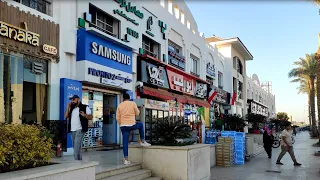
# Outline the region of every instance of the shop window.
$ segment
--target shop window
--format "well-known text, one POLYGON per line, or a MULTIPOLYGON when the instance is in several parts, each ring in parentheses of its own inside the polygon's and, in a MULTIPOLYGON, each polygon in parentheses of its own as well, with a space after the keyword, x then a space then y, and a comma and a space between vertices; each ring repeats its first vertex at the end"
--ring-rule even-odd
POLYGON ((160 47, 159 43, 156 42, 146 36, 143 35, 142 40, 142 48, 143 48, 145 52, 144 53, 151 56, 155 58, 158 58, 159 60, 160 55, 159 57, 160 51, 160 47))
POLYGON ((90 27, 94 27, 116 38, 119 38, 120 30, 120 21, 108 14, 91 4, 89 6, 89 12, 92 16, 92 23, 90 23, 90 27))
POLYGON ((191 73, 197 76, 201 76, 198 74, 200 74, 199 72, 200 68, 199 70, 200 66, 199 68, 200 64, 199 66, 200 61, 199 58, 195 57, 194 55, 190 54, 190 58, 192 62, 193 66, 191 73))
POLYGON ((185 16, 183 12, 183 11, 180 12, 181 16, 181 23, 184 24, 185 24, 185 16))
POLYGON ((45 0, 13 0, 15 1, 29 7, 47 15, 52 16, 51 10, 52 6, 52 2, 45 0))
POLYGON ((0 108, 0 122, 17 123, 39 124, 43 126, 46 115, 46 100, 47 88, 46 90, 47 82, 47 61, 19 54, 0 54, 0 104, 5 105, 0 108))
POLYGON ((222 89, 223 89, 223 73, 219 71, 218 72, 218 87, 222 89))
POLYGON ((173 5, 172 0, 169 0, 168 3, 168 12, 171 14, 173 14, 173 5))

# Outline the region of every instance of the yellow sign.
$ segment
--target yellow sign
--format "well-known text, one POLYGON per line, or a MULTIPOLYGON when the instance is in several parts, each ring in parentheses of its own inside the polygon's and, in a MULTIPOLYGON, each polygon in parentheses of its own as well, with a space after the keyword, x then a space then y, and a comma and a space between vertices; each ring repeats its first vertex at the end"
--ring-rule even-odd
POLYGON ((8 38, 13 39, 17 41, 23 42, 34 46, 39 46, 39 39, 40 35, 32 32, 28 31, 27 23, 26 22, 22 23, 24 27, 22 28, 17 27, 6 23, 2 21, 0 21, 0 35, 8 38))
POLYGON ((44 52, 49 54, 56 55, 57 53, 57 48, 46 44, 43 45, 43 50, 44 52))

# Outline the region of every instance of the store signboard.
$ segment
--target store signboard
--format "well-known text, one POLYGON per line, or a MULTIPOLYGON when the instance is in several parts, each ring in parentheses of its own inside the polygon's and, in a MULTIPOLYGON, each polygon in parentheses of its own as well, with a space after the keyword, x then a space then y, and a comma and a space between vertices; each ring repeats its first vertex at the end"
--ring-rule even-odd
POLYGON ((77 64, 77 80, 82 81, 84 81, 102 85, 109 86, 121 89, 132 90, 132 74, 108 67, 88 61, 78 61, 77 64))
POLYGON ((167 77, 167 72, 165 68, 159 65, 157 65, 141 60, 140 63, 140 67, 137 67, 142 71, 138 72, 140 73, 140 77, 139 80, 145 83, 154 85, 160 87, 167 88, 168 90, 169 86, 169 85, 167 77))
POLYGON ((212 86, 214 87, 213 88, 217 93, 213 100, 215 102, 223 104, 228 104, 228 92, 221 89, 217 87, 212 86))
POLYGON ((212 63, 208 62, 206 66, 207 71, 206 69, 207 75, 207 76, 212 77, 216 77, 216 72, 214 63, 210 62, 212 63))
POLYGON ((132 50, 122 47, 110 41, 101 38, 93 34, 88 32, 83 28, 77 30, 77 61, 90 61, 99 65, 115 69, 124 72, 132 74, 132 50))
POLYGON ((169 103, 167 102, 157 101, 155 100, 145 99, 145 108, 148 109, 154 109, 166 111, 169 111, 169 103))
POLYGON ((180 69, 185 70, 185 57, 181 55, 176 52, 169 49, 168 51, 168 55, 169 63, 170 64, 180 69))
POLYGON ((252 100, 248 101, 249 103, 249 113, 257 114, 265 116, 268 116, 268 111, 267 107, 265 107, 257 103, 252 100))
POLYGON ((195 95, 196 97, 205 98, 207 97, 207 84, 202 83, 198 82, 196 82, 195 95))
POLYGON ((167 69, 168 78, 170 87, 170 89, 181 92, 186 93, 184 94, 194 95, 194 80, 193 80, 190 78, 186 77, 171 70, 167 69))

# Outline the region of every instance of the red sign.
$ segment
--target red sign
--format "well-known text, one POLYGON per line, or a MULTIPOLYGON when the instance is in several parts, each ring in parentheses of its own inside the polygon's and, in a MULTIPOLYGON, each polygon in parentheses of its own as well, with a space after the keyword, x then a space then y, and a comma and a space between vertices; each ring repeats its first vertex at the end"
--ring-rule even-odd
POLYGON ((186 77, 180 74, 179 74, 167 69, 167 72, 170 88, 173 90, 182 92, 186 94, 192 95, 193 97, 194 93, 195 83, 196 81, 191 78, 186 77))

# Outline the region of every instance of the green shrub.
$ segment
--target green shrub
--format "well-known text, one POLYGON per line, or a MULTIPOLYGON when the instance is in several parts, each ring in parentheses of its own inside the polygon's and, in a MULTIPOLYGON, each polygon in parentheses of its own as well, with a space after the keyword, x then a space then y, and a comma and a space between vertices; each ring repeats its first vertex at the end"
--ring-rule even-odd
POLYGON ((51 158, 54 154, 52 150, 52 141, 50 137, 48 137, 48 132, 44 128, 33 125, 25 125, 21 124, 17 125, 11 124, 4 125, 0 125, 0 172, 4 172, 29 168, 46 165, 50 163, 51 158))
POLYGON ((175 122, 168 118, 165 119, 156 121, 156 127, 154 131, 152 133, 156 136, 156 140, 151 143, 156 145, 173 146, 183 146, 192 144, 196 141, 194 140, 188 140, 188 142, 181 143, 177 142, 177 139, 191 139, 192 135, 192 130, 190 126, 186 124, 184 124, 180 121, 175 122))

